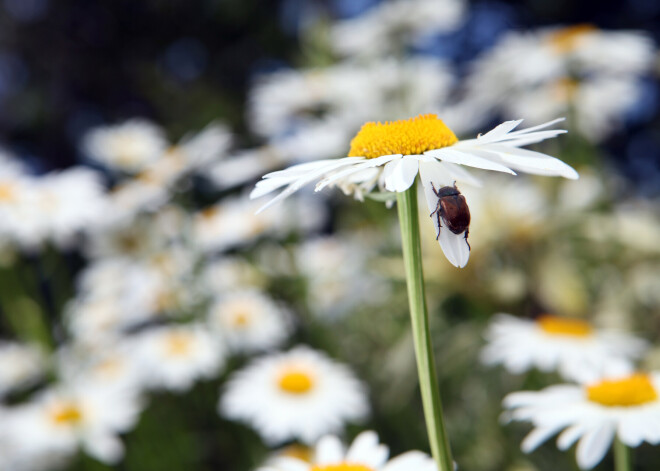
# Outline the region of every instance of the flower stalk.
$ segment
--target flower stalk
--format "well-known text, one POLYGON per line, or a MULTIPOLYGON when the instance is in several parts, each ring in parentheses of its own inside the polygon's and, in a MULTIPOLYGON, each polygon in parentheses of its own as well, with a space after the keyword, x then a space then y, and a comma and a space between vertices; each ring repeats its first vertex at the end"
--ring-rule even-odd
POLYGON ((630 448, 625 445, 620 439, 616 438, 613 445, 614 451, 615 471, 632 471, 631 456, 631 452, 630 448))
POLYGON ((419 381, 425 418, 431 450, 439 471, 453 471, 454 467, 444 422, 429 326, 422 265, 416 182, 404 192, 397 192, 397 202, 408 295, 419 381))

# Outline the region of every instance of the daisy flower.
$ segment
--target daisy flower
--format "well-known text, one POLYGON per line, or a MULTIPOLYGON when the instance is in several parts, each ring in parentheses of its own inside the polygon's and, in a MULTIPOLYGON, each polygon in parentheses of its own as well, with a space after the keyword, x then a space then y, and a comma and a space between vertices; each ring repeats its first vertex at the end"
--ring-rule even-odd
MULTIPOLYGON (((577 180, 578 174, 574 169, 556 158, 541 153, 519 148, 525 145, 536 143, 566 132, 565 130, 545 129, 562 120, 554 120, 535 127, 513 131, 523 120, 504 122, 489 132, 474 139, 460 141, 436 114, 427 114, 406 120, 382 123, 366 123, 351 142, 348 157, 301 164, 265 175, 252 192, 250 197, 257 198, 284 187, 283 191, 262 207, 260 211, 285 198, 312 181, 319 180, 315 190, 336 186, 360 200, 375 189, 390 192, 404 192, 413 185, 418 174, 422 183, 430 213, 435 213, 439 200, 436 190, 454 186, 457 180, 473 183, 478 182, 461 166, 466 166, 513 174, 517 170, 533 174, 559 176, 577 180)), ((440 245, 451 263, 459 267, 465 266, 469 257, 466 229, 457 234, 449 230, 441 230, 440 216, 433 218, 440 245)))
POLYGON ((292 439, 299 439, 306 443, 312 443, 324 434, 338 431, 348 421, 356 421, 364 418, 369 410, 364 385, 344 366, 335 362, 322 353, 300 345, 286 353, 274 354, 257 359, 230 379, 219 403, 219 413, 229 418, 243 421, 252 425, 267 443, 273 445, 292 439))
POLYGON ((90 158, 112 169, 132 173, 138 172, 161 157, 169 145, 162 129, 156 125, 144 119, 131 119, 120 124, 95 128, 87 132, 82 141, 82 150, 90 158))
POLYGON ((581 469, 591 469, 602 460, 615 437, 628 447, 636 447, 645 441, 654 445, 660 443, 660 371, 648 374, 636 373, 625 376, 605 379, 586 385, 555 385, 540 391, 526 391, 509 394, 504 400, 505 408, 510 409, 509 416, 512 420, 531 422, 535 429, 523 440, 521 448, 525 452, 531 452, 547 439, 561 431, 556 443, 560 450, 566 450, 578 440, 576 452, 577 462, 581 469))
POLYGON ((30 402, 6 409, 3 415, 3 427, 0 433, 0 442, 8 442, 12 451, 24 460, 32 461, 44 456, 54 456, 71 455, 81 448, 92 457, 108 465, 117 463, 124 455, 124 446, 118 435, 132 429, 139 417, 143 405, 136 391, 102 387, 98 384, 87 381, 76 381, 57 385, 42 392, 30 402))
POLYGON ((520 374, 535 368, 545 372, 557 371, 566 379, 580 382, 591 381, 612 374, 626 373, 633 370, 633 360, 638 359, 646 349, 646 342, 629 334, 616 331, 597 330, 586 321, 549 315, 543 315, 534 320, 521 319, 505 314, 499 314, 494 318, 485 335, 488 343, 481 353, 481 358, 484 363, 490 365, 502 364, 510 373, 520 374))
POLYGON ((283 343, 291 331, 290 312, 279 305, 262 292, 255 289, 233 290, 229 295, 220 297, 214 301, 209 310, 209 324, 222 336, 233 351, 242 352, 251 352, 273 348, 283 343))
POLYGON ((525 116, 533 123, 542 122, 552 116, 569 112, 575 114, 576 129, 590 141, 602 140, 621 123, 625 113, 642 95, 640 77, 652 68, 655 58, 655 47, 649 34, 637 31, 606 31, 589 24, 579 24, 566 27, 545 28, 529 31, 507 33, 494 47, 487 51, 473 63, 472 72, 467 79, 467 101, 480 104, 482 117, 487 118, 484 108, 509 116, 525 116))
POLYGON ((83 167, 75 167, 64 171, 51 173, 37 180, 38 184, 38 206, 41 218, 46 225, 51 239, 55 241, 58 246, 65 247, 72 247, 77 241, 76 237, 79 233, 91 231, 100 226, 109 208, 104 187, 99 173, 83 167))
POLYGON ((147 381, 153 388, 162 388, 176 392, 183 392, 189 390, 196 380, 203 378, 212 378, 216 376, 224 362, 223 345, 200 324, 168 326, 152 329, 138 336, 135 340, 135 350, 136 360, 140 365, 147 381))
POLYGON ((331 435, 325 436, 319 440, 315 447, 310 462, 293 456, 278 456, 257 471, 399 471, 433 471, 437 469, 432 458, 423 452, 417 451, 406 452, 390 460, 388 446, 379 443, 378 435, 372 431, 365 431, 358 435, 346 451, 338 437, 331 435))
POLYGON ((413 46, 424 38, 433 34, 444 33, 456 30, 465 18, 466 4, 463 0, 394 0, 382 2, 359 16, 334 23, 330 30, 332 47, 340 54, 346 56, 379 55, 394 54, 403 47, 413 46))

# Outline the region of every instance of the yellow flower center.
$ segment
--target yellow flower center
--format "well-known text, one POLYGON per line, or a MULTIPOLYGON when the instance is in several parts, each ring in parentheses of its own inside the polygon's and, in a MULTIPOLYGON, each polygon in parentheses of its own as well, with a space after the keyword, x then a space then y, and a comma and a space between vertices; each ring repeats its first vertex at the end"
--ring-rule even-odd
POLYGON ((362 464, 354 463, 343 462, 338 464, 320 465, 314 465, 309 471, 374 471, 374 469, 362 464))
POLYGON ((297 444, 292 444, 280 451, 280 456, 295 458, 308 463, 311 462, 313 455, 312 450, 308 447, 303 445, 297 444))
POLYGON ((659 396, 648 375, 637 373, 626 378, 617 380, 605 380, 587 387, 587 396, 590 401, 595 402, 608 407, 619 407, 636 406, 657 400, 659 396))
POLYGON ((0 202, 10 202, 14 199, 15 193, 13 184, 8 182, 0 183, 0 202))
POLYGON ((556 81, 553 85, 553 92, 555 100, 561 102, 565 102, 573 100, 577 92, 579 87, 579 83, 577 80, 565 77, 556 81))
POLYGON ((572 52, 579 44, 580 40, 590 33, 596 31, 597 29, 593 24, 579 24, 576 25, 560 29, 550 34, 548 39, 551 47, 556 53, 561 54, 572 52))
POLYGON ((434 114, 427 114, 404 120, 383 123, 377 122, 366 122, 351 142, 348 156, 360 156, 368 158, 374 158, 385 155, 399 154, 408 155, 419 155, 426 151, 450 146, 458 142, 457 136, 434 114))
POLYGON ((314 386, 314 379, 310 373, 302 369, 295 367, 291 367, 282 372, 282 373, 279 377, 278 384, 281 390, 291 394, 304 394, 310 391, 314 386))
POLYGON ((536 321, 539 327, 546 333, 554 335, 582 337, 587 337, 592 334, 593 330, 592 326, 587 322, 582 320, 566 318, 550 315, 543 315, 536 319, 536 321))
POLYGON ((166 348, 168 353, 174 356, 185 355, 191 350, 192 340, 191 336, 186 334, 177 332, 177 333, 170 333, 166 340, 166 348))
POLYGON ((77 408, 75 404, 67 402, 68 403, 63 403, 54 408, 51 415, 52 420, 58 425, 74 425, 80 422, 82 418, 82 413, 78 407, 77 408))
POLYGON ((234 312, 232 316, 230 321, 232 326, 238 328, 243 328, 249 325, 251 320, 251 316, 249 312, 245 310, 239 310, 234 312))

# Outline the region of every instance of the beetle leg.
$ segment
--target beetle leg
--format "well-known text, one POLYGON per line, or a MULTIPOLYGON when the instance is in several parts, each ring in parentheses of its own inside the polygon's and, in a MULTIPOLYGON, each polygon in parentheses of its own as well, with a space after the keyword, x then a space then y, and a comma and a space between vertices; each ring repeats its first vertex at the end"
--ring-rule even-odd
POLYGON ((468 239, 469 229, 466 229, 464 238, 468 247, 470 251, 471 249, 471 247, 467 239, 468 239))
MULTIPOLYGON (((438 232, 436 237, 436 241, 439 240, 440 232, 442 227, 443 227, 441 223, 441 216, 439 212, 437 216, 438 220, 438 232)), ((436 210, 437 212, 437 209, 436 210)))
POLYGON ((436 206, 436 209, 430 214, 430 218, 431 217, 439 211, 441 207, 440 205, 440 201, 439 200, 436 206))
POLYGON ((434 182, 430 182, 432 187, 432 189, 436 196, 440 197, 439 193, 436 189, 433 183, 434 182))

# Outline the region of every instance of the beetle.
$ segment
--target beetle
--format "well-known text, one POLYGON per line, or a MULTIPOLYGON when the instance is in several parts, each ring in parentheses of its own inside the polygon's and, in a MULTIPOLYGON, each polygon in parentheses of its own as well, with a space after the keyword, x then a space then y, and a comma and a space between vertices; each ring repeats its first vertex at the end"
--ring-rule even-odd
MULTIPOLYGON (((429 216, 437 215, 439 228, 443 227, 442 222, 444 220, 445 225, 452 233, 457 234, 465 233, 466 244, 469 231, 470 217, 470 212, 465 198, 460 192, 455 185, 453 187, 447 186, 441 187, 438 191, 431 181, 432 190, 438 198, 436 209, 429 216)), ((440 232, 435 239, 439 238, 440 232)))

